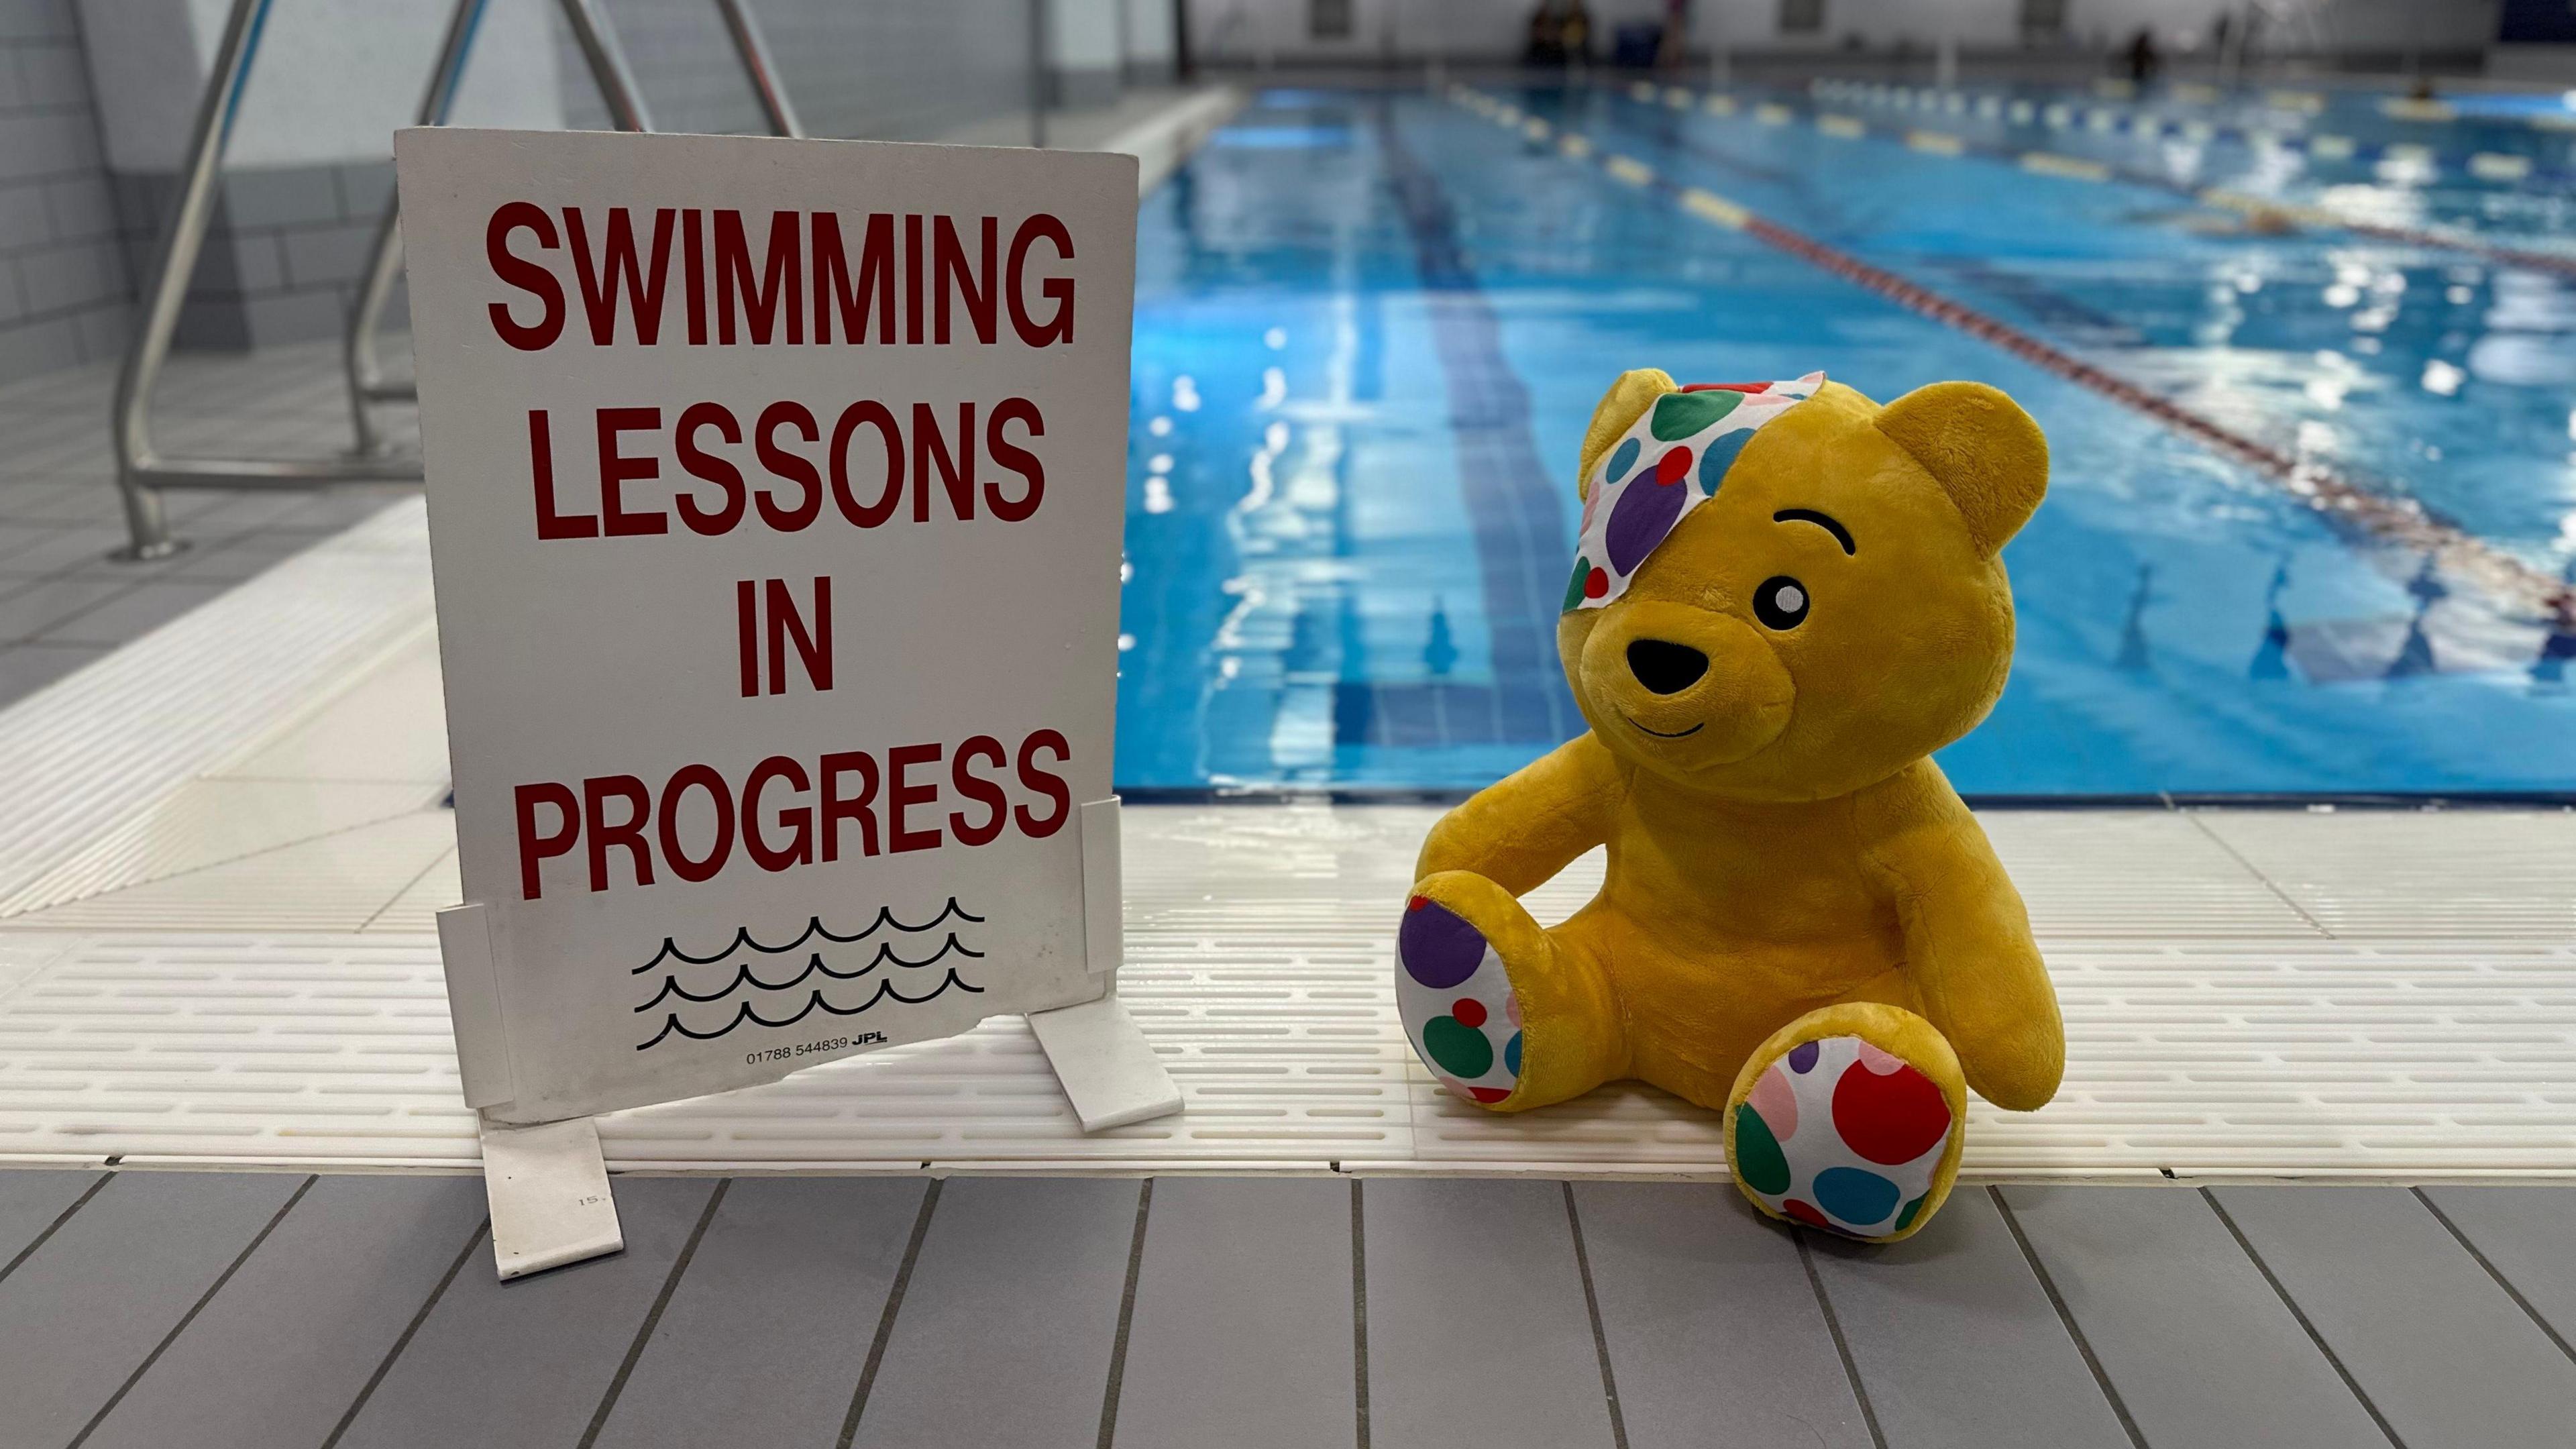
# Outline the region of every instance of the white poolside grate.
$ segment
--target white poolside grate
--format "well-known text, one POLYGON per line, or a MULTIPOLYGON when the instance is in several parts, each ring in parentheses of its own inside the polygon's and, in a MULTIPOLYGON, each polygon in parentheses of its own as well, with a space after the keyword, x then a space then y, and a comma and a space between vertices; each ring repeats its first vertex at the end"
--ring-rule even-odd
MULTIPOLYGON (((962 1038, 820 1067, 772 1086, 603 1118, 602 1135, 616 1165, 748 1168, 1067 1164, 1165 1169, 1216 1166, 1704 1172, 1722 1169, 1715 1118, 1644 1087, 1616 1088, 1543 1113, 1501 1119, 1452 1102, 1412 1060, 1394 1010, 1390 926, 1426 810, 1251 806, 1129 811, 1131 959, 1122 992, 1189 1096, 1184 1116, 1089 1137, 1079 1134, 1023 1024, 1000 1018, 962 1038)), ((2033 1116, 1976 1111, 1969 1170, 2024 1179, 2121 1175, 2576 1176, 2576 944, 2323 939, 2305 941, 2049 939, 2073 1042, 2069 1080, 2057 1103, 2033 1116)), ((434 939, 422 934, 293 933, 266 929, 0 935, 63 950, 0 1003, 0 1157, 470 1166, 476 1154, 471 1118, 458 1101, 434 939)), ((1560 910, 1589 889, 1577 870, 1542 897, 1560 910)), ((2413 817, 2354 817, 2347 824, 2380 830, 2413 817)))

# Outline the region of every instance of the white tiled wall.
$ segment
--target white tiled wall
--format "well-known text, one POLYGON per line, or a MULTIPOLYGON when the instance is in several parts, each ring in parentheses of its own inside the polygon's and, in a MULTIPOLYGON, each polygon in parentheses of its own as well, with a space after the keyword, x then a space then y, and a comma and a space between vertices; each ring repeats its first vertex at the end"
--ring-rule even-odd
MULTIPOLYGON (((935 138, 988 117, 1028 107, 1029 0, 938 0, 934 3, 854 4, 846 0, 758 0, 754 8, 807 131, 819 136, 912 140, 935 138)), ((605 0, 605 8, 661 129, 758 133, 764 125, 709 0, 605 0)), ((602 126, 606 118, 577 53, 566 43, 558 46, 566 114, 575 126, 602 126)))
POLYGON ((0 383, 115 354, 125 333, 130 287, 119 235, 122 223, 104 165, 71 0, 0 0, 0 383))

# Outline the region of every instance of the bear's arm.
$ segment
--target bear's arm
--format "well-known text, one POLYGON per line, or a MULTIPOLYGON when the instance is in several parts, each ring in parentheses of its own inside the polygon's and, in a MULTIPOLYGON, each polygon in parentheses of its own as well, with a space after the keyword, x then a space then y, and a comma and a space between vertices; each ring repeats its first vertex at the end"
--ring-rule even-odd
POLYGON ((2064 1066, 2064 1033, 2056 996, 2032 936, 2024 904, 1974 817, 1928 760, 1861 795, 1856 812, 1873 872, 1892 894, 1903 937, 1907 965, 1931 1021, 1944 1033, 1959 1056, 1968 1084, 1988 1100, 2010 1110, 2035 1110, 2055 1094, 2064 1066))
POLYGON ((1448 870, 1465 870, 1487 877, 1517 896, 1548 881, 1577 857, 1606 840, 1614 812, 1627 787, 1625 773, 1607 750, 1588 732, 1480 792, 1445 815, 1430 832, 1417 863, 1416 880, 1448 870))

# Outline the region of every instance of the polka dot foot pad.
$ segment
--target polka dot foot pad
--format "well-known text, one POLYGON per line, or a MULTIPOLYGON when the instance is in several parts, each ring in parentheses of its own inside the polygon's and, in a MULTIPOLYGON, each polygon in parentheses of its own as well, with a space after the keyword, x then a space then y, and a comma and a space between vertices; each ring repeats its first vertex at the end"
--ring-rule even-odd
POLYGON ((1504 963, 1477 928, 1439 903, 1417 895, 1410 900, 1398 935, 1398 1003, 1412 1046, 1447 1088, 1464 1100, 1489 1106, 1505 1101, 1519 1080, 1522 1054, 1521 1009, 1504 963))
POLYGON ((1954 1123, 1939 1086, 1913 1066, 1857 1037, 1842 1036, 1799 1044, 1765 1070, 1736 1112, 1734 1170, 1740 1181, 1769 1208, 1803 1224, 1858 1237, 1883 1237, 1910 1228, 1929 1193, 1954 1123))

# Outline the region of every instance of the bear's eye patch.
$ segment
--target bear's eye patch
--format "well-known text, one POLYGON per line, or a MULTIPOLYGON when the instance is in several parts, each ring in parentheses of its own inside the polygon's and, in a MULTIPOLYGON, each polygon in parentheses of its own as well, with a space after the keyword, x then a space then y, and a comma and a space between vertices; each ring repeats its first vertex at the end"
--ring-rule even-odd
POLYGON ((1774 521, 1783 523, 1795 521, 1806 522, 1822 527, 1835 538, 1847 556, 1856 555, 1856 544, 1850 532, 1831 516, 1816 510, 1800 508, 1782 509, 1774 514, 1774 521))
POLYGON ((1788 576, 1774 576, 1766 580, 1755 589, 1752 599, 1753 610, 1759 622, 1772 631, 1785 631, 1796 628, 1808 616, 1811 600, 1802 583, 1788 576))

